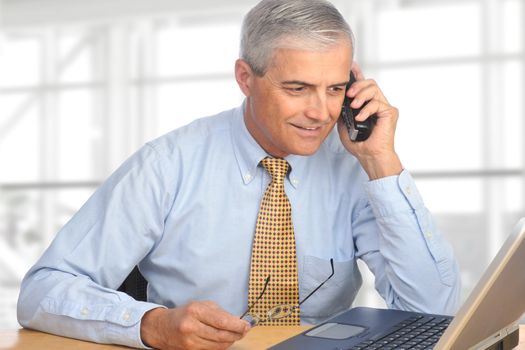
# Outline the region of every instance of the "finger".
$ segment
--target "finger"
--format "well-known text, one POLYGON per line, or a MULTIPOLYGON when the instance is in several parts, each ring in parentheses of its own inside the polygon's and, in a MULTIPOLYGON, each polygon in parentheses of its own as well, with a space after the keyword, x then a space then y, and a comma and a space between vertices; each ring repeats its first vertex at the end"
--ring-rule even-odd
POLYGON ((351 70, 353 72, 355 76, 357 81, 363 80, 365 79, 361 68, 359 64, 355 61, 354 61, 352 65, 351 70))
POLYGON ((244 335, 249 328, 249 326, 247 322, 227 312, 214 303, 212 302, 203 302, 200 304, 204 307, 198 309, 196 315, 197 319, 203 323, 211 327, 219 330, 223 330, 239 334, 244 335))
POLYGON ((388 102, 377 85, 374 80, 366 80, 354 84, 353 88, 355 89, 353 92, 354 96, 351 105, 352 108, 360 108, 368 101, 375 99, 387 104, 388 102))
MULTIPOLYGON (((227 312, 219 306, 219 305, 212 301, 204 301, 203 303, 207 305, 211 308, 218 310, 225 313, 228 317, 232 317, 232 315, 227 312)), ((245 323, 247 327, 245 328, 244 333, 248 332, 251 328, 251 326, 249 322, 244 319, 234 316, 235 321, 236 320, 240 319, 245 323)))
POLYGON ((225 343, 227 342, 232 343, 241 339, 244 337, 244 333, 242 334, 212 327, 204 323, 201 323, 197 332, 198 336, 209 341, 221 343, 225 343))
POLYGON ((363 121, 369 118, 370 116, 375 115, 379 118, 384 118, 389 117, 394 118, 393 121, 397 120, 396 109, 388 104, 386 104, 378 100, 371 100, 362 108, 360 112, 355 119, 358 121, 363 121))
POLYGON ((373 91, 373 89, 379 89, 376 84, 374 80, 368 79, 366 80, 360 80, 353 83, 348 91, 347 95, 354 98, 358 96, 359 94, 367 91, 368 90, 373 91))
POLYGON ((221 309, 219 305, 218 304, 214 302, 209 300, 205 300, 205 301, 200 302, 210 308, 215 309, 221 309))
MULTIPOLYGON (((242 338, 245 334, 222 329, 218 329, 209 325, 211 318, 216 325, 222 326, 221 322, 226 321, 216 321, 215 319, 225 320, 224 314, 233 318, 243 324, 248 328, 246 322, 236 318, 218 307, 209 303, 203 302, 193 302, 185 306, 185 318, 181 323, 179 327, 182 334, 188 336, 185 340, 186 345, 196 342, 200 339, 207 340, 205 341, 220 344, 230 344, 242 338)), ((189 346, 189 348, 194 348, 194 346, 189 346)))

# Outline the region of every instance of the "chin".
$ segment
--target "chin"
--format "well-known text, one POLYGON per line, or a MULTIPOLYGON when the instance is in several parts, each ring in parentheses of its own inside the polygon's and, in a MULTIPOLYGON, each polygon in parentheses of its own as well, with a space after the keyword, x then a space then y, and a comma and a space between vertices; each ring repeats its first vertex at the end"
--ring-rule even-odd
POLYGON ((314 147, 307 147, 309 148, 302 147, 301 149, 301 147, 291 150, 290 153, 291 154, 302 156, 309 156, 315 154, 318 150, 320 146, 321 145, 317 145, 314 147))

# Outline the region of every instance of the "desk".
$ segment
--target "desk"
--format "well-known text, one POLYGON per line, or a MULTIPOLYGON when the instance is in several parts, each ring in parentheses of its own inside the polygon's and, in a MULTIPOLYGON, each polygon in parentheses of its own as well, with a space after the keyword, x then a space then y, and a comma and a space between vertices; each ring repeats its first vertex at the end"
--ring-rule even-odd
MULTIPOLYGON (((22 329, 17 330, 0 331, 0 349, 5 350, 31 350, 35 349, 44 350, 116 350, 130 349, 125 347, 112 345, 104 345, 87 342, 56 336, 41 332, 22 329)), ((304 331, 307 327, 270 327, 259 327, 255 328, 242 340, 233 345, 229 350, 262 350, 287 338, 304 331)), ((520 344, 514 349, 519 350, 525 350, 525 324, 520 327, 520 344)))

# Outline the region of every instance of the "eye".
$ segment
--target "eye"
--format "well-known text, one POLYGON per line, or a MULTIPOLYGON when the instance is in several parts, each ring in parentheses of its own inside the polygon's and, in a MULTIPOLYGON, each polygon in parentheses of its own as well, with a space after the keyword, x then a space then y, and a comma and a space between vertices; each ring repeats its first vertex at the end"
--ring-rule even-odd
POLYGON ((329 90, 330 93, 338 95, 339 94, 340 94, 345 91, 343 87, 339 86, 332 86, 334 87, 330 87, 329 90))
POLYGON ((300 93, 305 91, 307 89, 303 86, 299 86, 295 87, 288 87, 287 90, 293 93, 300 93))

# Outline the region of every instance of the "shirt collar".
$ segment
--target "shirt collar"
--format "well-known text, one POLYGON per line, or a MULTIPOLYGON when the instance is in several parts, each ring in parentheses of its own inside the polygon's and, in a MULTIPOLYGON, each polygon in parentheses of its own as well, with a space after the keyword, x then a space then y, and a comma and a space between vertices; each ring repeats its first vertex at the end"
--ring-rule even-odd
POLYGON ((309 156, 305 156, 295 155, 290 155, 284 158, 287 160, 290 165, 291 170, 288 175, 290 182, 294 188, 298 188, 302 181, 306 168, 307 161, 309 156))
MULTIPOLYGON (((256 176, 257 171, 262 171, 258 165, 262 159, 269 156, 266 152, 256 141, 249 132, 244 122, 245 102, 234 111, 234 117, 232 129, 232 139, 233 147, 242 180, 246 184, 250 183, 256 176)), ((289 162, 291 170, 288 175, 288 179, 293 187, 296 188, 300 185, 301 181, 304 176, 308 156, 288 155, 285 159, 289 162)))
POLYGON ((232 128, 232 141, 236 159, 243 182, 246 184, 250 183, 255 177, 258 167, 259 162, 269 155, 259 146, 259 145, 251 135, 246 126, 244 121, 245 101, 243 104, 235 110, 232 128))

